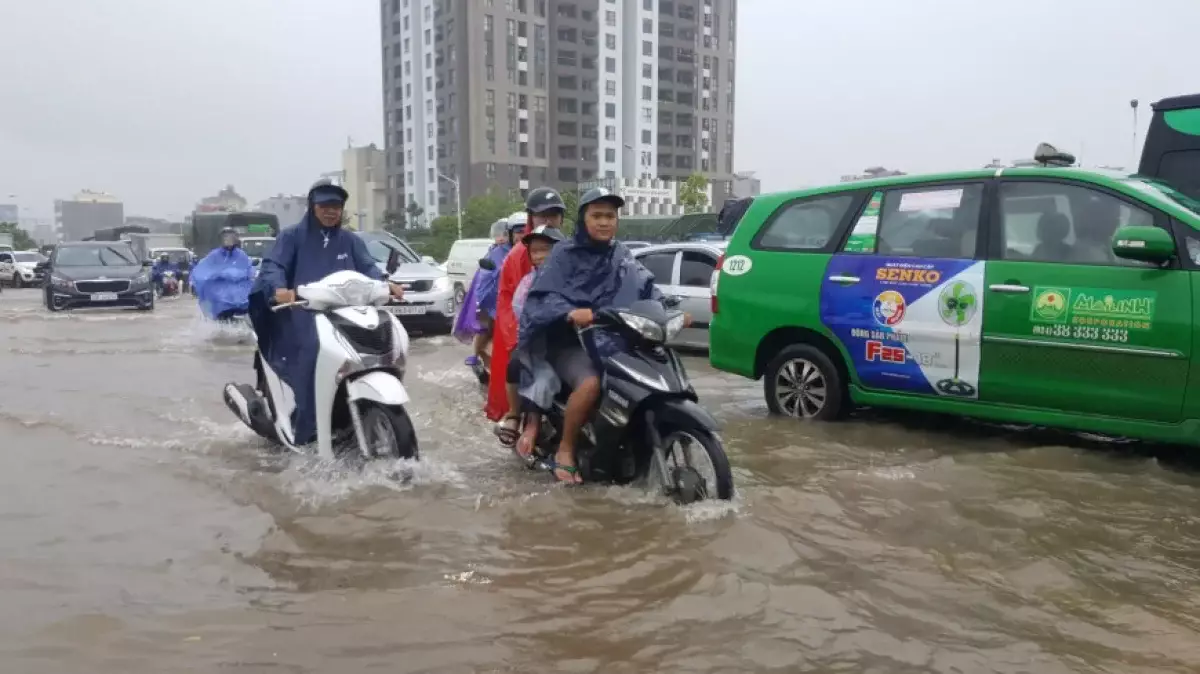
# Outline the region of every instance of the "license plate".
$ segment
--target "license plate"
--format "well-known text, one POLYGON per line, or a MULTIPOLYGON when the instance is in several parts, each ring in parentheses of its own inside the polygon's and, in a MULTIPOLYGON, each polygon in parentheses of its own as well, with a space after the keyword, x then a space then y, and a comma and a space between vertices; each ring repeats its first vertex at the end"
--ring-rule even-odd
POLYGON ((102 302, 115 301, 119 298, 117 293, 94 293, 89 296, 92 302, 102 302))
POLYGON ((422 315, 426 313, 427 307, 423 305, 391 305, 386 307, 386 310, 390 313, 397 315, 422 315))

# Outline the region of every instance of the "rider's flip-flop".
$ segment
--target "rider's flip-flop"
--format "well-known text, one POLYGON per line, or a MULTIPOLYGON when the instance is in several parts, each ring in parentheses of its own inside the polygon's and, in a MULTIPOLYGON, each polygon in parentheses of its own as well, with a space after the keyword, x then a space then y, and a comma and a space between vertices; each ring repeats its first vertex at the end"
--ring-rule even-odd
POLYGON ((581 486, 582 482, 578 480, 579 476, 578 466, 559 465, 556 461, 551 460, 547 463, 556 481, 560 484, 571 486, 581 486), (563 471, 572 477, 569 479, 563 479, 558 476, 558 471, 563 471))

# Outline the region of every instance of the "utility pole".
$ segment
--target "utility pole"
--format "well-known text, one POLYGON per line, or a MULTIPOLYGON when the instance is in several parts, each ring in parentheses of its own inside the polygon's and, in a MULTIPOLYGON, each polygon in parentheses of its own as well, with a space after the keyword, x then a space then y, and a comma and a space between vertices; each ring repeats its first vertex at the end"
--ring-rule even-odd
POLYGON ((1137 144, 1138 136, 1138 109, 1139 103, 1138 99, 1131 99, 1130 104, 1132 111, 1132 121, 1133 125, 1132 130, 1131 153, 1131 165, 1135 174, 1139 167, 1137 144))
POLYGON ((439 172, 438 176, 454 185, 456 193, 457 227, 457 239, 462 239, 462 216, 461 193, 461 189, 459 180, 455 178, 451 178, 439 172))

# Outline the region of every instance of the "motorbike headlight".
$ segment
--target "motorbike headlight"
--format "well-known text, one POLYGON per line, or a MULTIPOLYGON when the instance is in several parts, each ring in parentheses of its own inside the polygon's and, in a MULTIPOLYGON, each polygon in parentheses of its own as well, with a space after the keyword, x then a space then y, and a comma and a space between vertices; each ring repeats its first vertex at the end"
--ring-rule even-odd
POLYGON ((446 276, 437 278, 432 285, 432 291, 446 291, 450 289, 451 285, 450 279, 446 276))
POLYGON ((662 326, 655 322, 644 317, 633 314, 621 312, 619 316, 626 325, 636 331, 645 339, 649 341, 660 343, 664 341, 664 334, 662 326))
POLYGON ((665 331, 666 337, 665 341, 669 341, 675 338, 681 331, 684 327, 685 319, 685 315, 681 313, 668 320, 665 331))

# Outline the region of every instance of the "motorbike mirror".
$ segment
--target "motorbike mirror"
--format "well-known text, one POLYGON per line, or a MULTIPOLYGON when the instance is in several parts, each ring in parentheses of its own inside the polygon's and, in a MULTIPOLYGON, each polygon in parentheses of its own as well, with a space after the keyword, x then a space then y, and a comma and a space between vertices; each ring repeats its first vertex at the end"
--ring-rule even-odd
POLYGON ((682 303, 682 298, 675 296, 668 296, 664 298, 664 306, 669 309, 673 309, 677 307, 682 303))
POLYGON ((396 272, 400 265, 400 255, 399 251, 393 249, 390 251, 386 266, 386 272, 390 275, 396 272))
POLYGON ((142 266, 145 267, 151 267, 155 264, 154 263, 151 259, 146 259, 142 261, 142 266))
POLYGON ((481 258, 478 263, 478 266, 482 269, 490 271, 494 271, 496 267, 495 263, 491 260, 487 258, 481 258))

